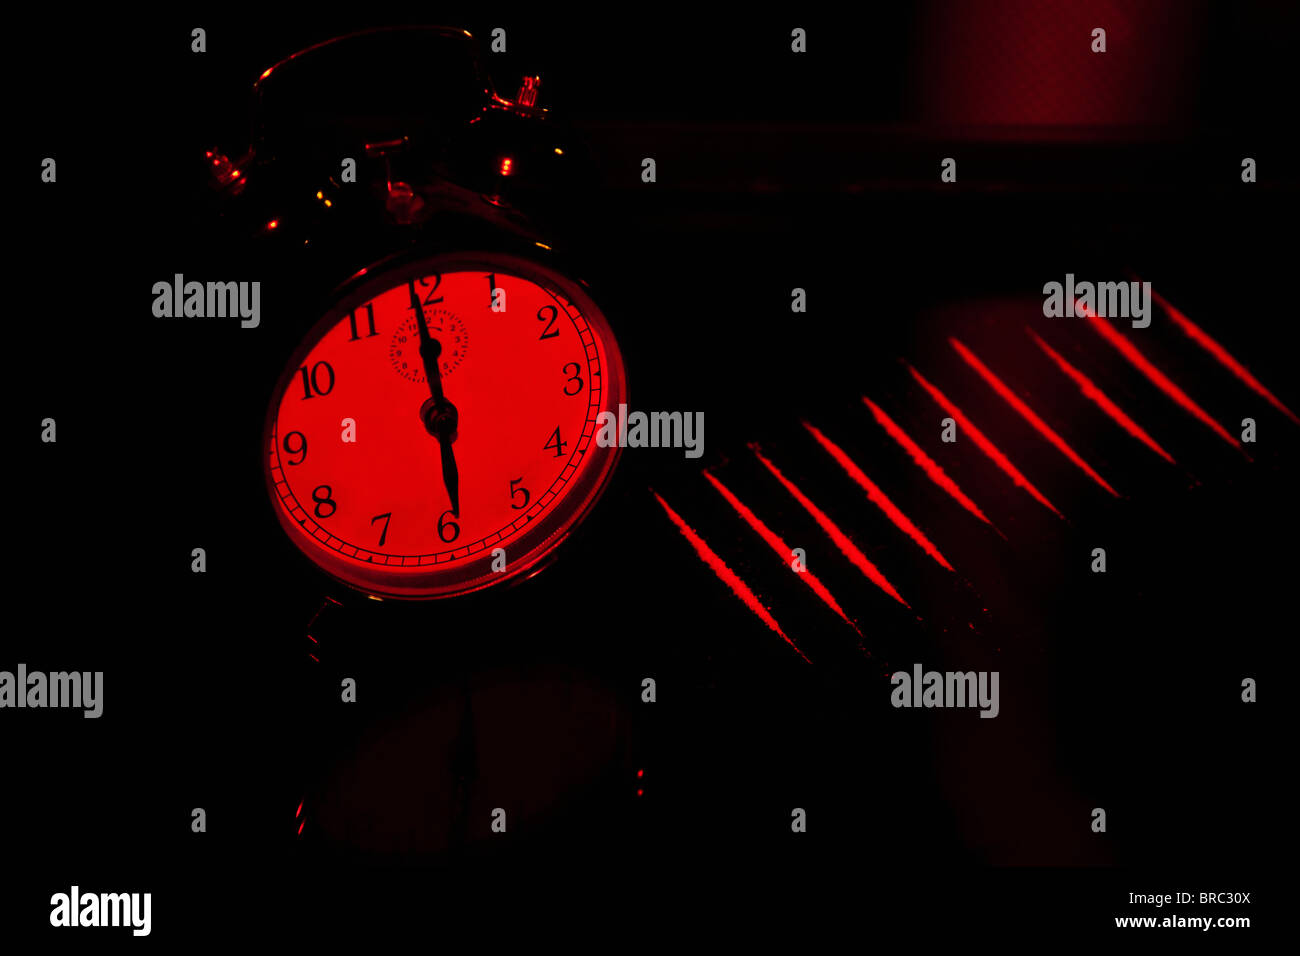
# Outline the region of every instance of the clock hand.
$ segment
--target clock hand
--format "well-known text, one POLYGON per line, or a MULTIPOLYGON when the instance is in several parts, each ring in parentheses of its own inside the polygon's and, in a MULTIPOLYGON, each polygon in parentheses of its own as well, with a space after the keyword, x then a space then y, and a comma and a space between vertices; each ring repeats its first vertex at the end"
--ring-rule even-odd
POLYGON ((412 307, 416 311, 417 327, 420 339, 419 353, 425 370, 431 396, 421 407, 420 414, 427 430, 439 441, 443 482, 451 502, 453 515, 459 519, 458 470, 452 446, 458 427, 458 412, 453 403, 446 399, 443 389, 438 361, 441 351, 441 343, 429 334, 421 303, 413 279, 408 282, 412 307))
POLYGON ((445 402, 437 359, 441 351, 441 343, 431 337, 418 293, 415 288, 415 280, 408 281, 411 303, 411 308, 415 310, 417 321, 417 330, 420 340, 419 353, 425 370, 433 401, 440 406, 445 402))
POLYGON ((425 400, 419 413, 427 431, 437 439, 440 445, 442 476, 444 485, 451 502, 453 514, 459 519, 458 471, 453 449, 453 441, 457 435, 458 419, 458 412, 455 406, 444 398, 439 402, 438 398, 432 397, 425 400))
POLYGON ((452 441, 440 439, 441 457, 443 481, 451 501, 453 515, 459 519, 458 472, 452 446, 452 441))

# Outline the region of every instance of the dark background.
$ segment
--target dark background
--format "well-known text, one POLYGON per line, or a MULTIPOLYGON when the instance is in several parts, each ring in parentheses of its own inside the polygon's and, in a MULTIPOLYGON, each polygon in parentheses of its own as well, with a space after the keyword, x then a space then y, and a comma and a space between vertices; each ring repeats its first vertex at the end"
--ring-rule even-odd
POLYGON ((9 469, 14 553, 2 668, 104 670, 105 715, 6 710, 2 727, 7 931, 40 932, 54 891, 152 891, 155 937, 239 939, 254 928, 299 936, 427 921, 430 931, 490 930, 536 904, 545 936, 613 916, 632 932, 700 917, 734 930, 788 917, 813 929, 949 926, 988 939, 1021 922, 1058 933, 1112 927, 1130 892, 1252 889, 1253 906, 1178 912, 1265 918, 1269 870, 1286 858, 1278 721, 1294 578, 1296 429, 1162 319, 1131 338, 1223 424, 1255 416, 1261 434, 1248 462, 1158 393, 1079 320, 1041 318, 1042 282, 1141 274, 1295 408, 1293 42, 1298 17, 1283 4, 1132 4, 923 4, 862 15, 711 16, 611 10, 596 17, 480 10, 340 16, 255 10, 66 24, 51 14, 11 30, 14 292, 5 382, 16 433, 9 469), (471 30, 501 95, 512 96, 524 71, 542 75, 541 102, 590 145, 591 169, 550 225, 614 325, 628 363, 633 408, 705 411, 707 457, 630 450, 601 506, 546 572, 515 588, 406 612, 342 596, 296 555, 274 522, 259 471, 260 425, 287 347, 311 319, 266 263, 263 328, 153 319, 149 286, 178 272, 215 279, 244 254, 208 224, 192 172, 204 149, 240 147, 249 84, 266 66, 308 43, 371 24, 444 21, 471 30), (887 673, 919 661, 928 668, 1000 670, 1002 715, 891 709, 887 673), (938 409, 912 383, 899 358, 918 367, 980 424, 1070 519, 1050 516, 970 448, 937 443, 938 409), (858 576, 745 449, 754 440, 859 542, 914 605, 908 615, 858 576), (951 333, 972 346, 1124 494, 1113 501, 1008 411, 945 344, 951 333), (802 432, 802 417, 834 436, 955 563, 957 576, 941 571, 885 520, 802 432), (814 600, 700 477, 707 465, 794 546, 859 623, 862 640, 814 600), (648 494, 653 485, 755 589, 814 664, 802 662, 700 563, 648 494), (1027 324, 1082 368, 1179 460, 1168 467, 1105 420, 1031 345, 1027 324), (1007 538, 989 533, 928 482, 864 411, 862 393, 887 409, 986 510, 1007 538), (346 602, 321 620, 317 665, 304 636, 326 593, 346 602), (463 822, 427 821, 429 802, 456 792, 463 822), (486 832, 493 806, 511 807, 509 835, 486 832), (359 703, 336 703, 342 676, 358 678, 359 703), (1088 54, 1088 32, 1107 26, 1110 53, 1088 54), (58 419, 57 446, 33 439, 43 417, 58 419), (59 159, 57 187, 37 182, 43 156, 59 159), (793 25, 809 30, 809 54, 788 52, 793 25), (508 29, 508 54, 486 52, 495 25, 508 29), (943 156, 958 158, 958 184, 938 183, 943 156), (1260 680, 1260 703, 1239 702, 1244 676, 1260 680), (809 290, 808 314, 788 311, 793 286, 809 290), (640 703, 641 677, 657 678, 659 702, 640 703), (644 155, 658 158, 658 183, 639 182, 644 155), (208 549, 208 574, 189 573, 194 546, 208 549), (794 806, 808 809, 809 833, 789 832, 794 806), (1096 546, 1108 551, 1107 576, 1087 571, 1096 546), (208 53, 189 53, 193 26, 207 29, 208 53), (1258 159, 1260 182, 1240 183, 1245 155, 1258 159), (191 808, 207 809, 208 833, 190 833, 191 808), (1108 833, 1089 832, 1094 806, 1107 808, 1108 833))

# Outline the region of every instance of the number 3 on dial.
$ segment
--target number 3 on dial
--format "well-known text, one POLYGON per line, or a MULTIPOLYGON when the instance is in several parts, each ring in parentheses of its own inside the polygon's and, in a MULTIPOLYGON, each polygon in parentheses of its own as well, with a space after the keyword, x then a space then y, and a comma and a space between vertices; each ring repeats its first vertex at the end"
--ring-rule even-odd
POLYGON ((623 362, 608 322, 578 283, 539 263, 492 252, 429 257, 384 269, 345 288, 287 363, 268 412, 265 436, 267 485, 278 520, 297 548, 329 575, 368 594, 433 599, 477 590, 536 569, 590 510, 612 474, 618 451, 595 443, 596 417, 627 402, 623 362), (504 571, 495 554, 505 550, 504 571))

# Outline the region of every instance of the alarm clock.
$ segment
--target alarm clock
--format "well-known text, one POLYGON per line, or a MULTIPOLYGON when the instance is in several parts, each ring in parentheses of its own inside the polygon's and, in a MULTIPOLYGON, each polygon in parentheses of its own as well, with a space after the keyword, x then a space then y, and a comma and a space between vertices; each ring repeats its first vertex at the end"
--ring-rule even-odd
MULTIPOLYGON (((514 102, 495 94, 464 30, 422 27, 363 31, 304 47, 263 70, 253 85, 252 142, 230 151, 213 146, 204 157, 211 267, 263 278, 262 323, 242 334, 255 344, 244 379, 263 399, 241 429, 261 436, 245 474, 265 491, 264 565, 273 575, 274 606, 262 618, 285 622, 275 646, 298 659, 290 745, 280 758, 284 836, 308 856, 432 857, 487 837, 494 807, 509 807, 512 826, 528 827, 576 799, 607 807, 631 778, 635 688, 590 653, 605 636, 595 629, 572 629, 563 642, 536 641, 537 593, 518 588, 555 558, 610 485, 621 450, 598 442, 597 419, 628 401, 628 377, 616 333, 548 210, 566 209, 584 156, 581 145, 536 102, 539 80, 528 76, 514 102)), ((550 597, 568 604, 576 595, 561 586, 550 597)))
POLYGON ((309 46, 264 70, 254 84, 253 141, 235 161, 215 149, 205 156, 223 225, 235 243, 252 248, 297 290, 282 322, 296 333, 267 406, 260 464, 276 521, 299 552, 332 581, 372 597, 410 599, 447 598, 526 577, 542 567, 593 508, 614 472, 619 450, 595 442, 597 417, 627 403, 627 376, 613 328, 580 278, 561 261, 554 238, 519 207, 520 200, 559 192, 579 151, 536 102, 539 80, 528 76, 513 103, 495 94, 465 31, 434 27, 368 30, 309 46))

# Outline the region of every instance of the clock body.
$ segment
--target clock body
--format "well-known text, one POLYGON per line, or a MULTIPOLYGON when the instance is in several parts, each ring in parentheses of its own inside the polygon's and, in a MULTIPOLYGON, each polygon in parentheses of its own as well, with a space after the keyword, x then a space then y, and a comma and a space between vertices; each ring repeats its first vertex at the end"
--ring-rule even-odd
POLYGON ((206 204, 194 208, 205 243, 186 275, 261 279, 261 323, 239 329, 203 356, 220 389, 220 414, 201 421, 205 443, 231 462, 241 480, 221 490, 223 508, 252 522, 222 524, 245 548, 237 606, 261 611, 244 633, 271 661, 291 666, 278 733, 264 739, 273 805, 288 808, 273 835, 291 837, 305 859, 418 859, 490 841, 489 812, 504 803, 514 825, 539 830, 560 811, 606 812, 633 799, 637 713, 603 627, 550 612, 578 608, 594 622, 613 620, 618 598, 607 588, 591 594, 595 554, 571 541, 613 482, 620 451, 596 441, 596 418, 628 402, 628 375, 599 278, 588 273, 604 210, 588 197, 582 141, 545 109, 502 99, 468 62, 462 30, 377 30, 308 47, 263 71, 254 89, 253 140, 213 143, 203 158, 206 204), (430 432, 424 413, 433 395, 419 335, 420 323, 438 347, 437 382, 459 415, 448 444, 456 466, 456 500, 447 486, 441 436, 430 432), (568 550, 574 566, 529 579, 568 550))

